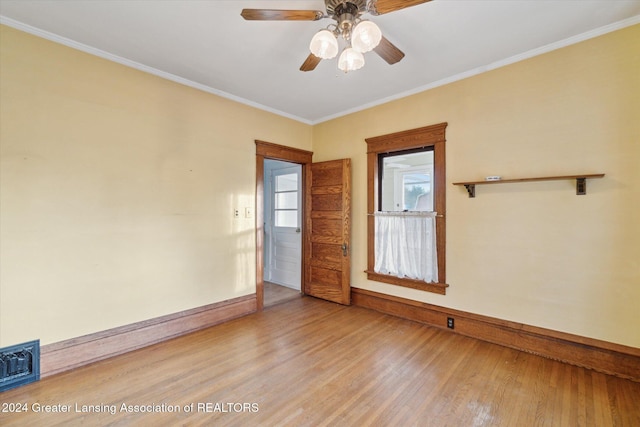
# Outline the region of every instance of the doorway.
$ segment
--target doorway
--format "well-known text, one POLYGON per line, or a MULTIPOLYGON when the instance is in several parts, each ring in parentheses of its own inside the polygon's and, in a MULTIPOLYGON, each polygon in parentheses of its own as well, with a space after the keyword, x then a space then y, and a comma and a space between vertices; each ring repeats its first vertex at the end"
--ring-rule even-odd
POLYGON ((263 274, 264 288, 264 305, 268 306, 300 296, 302 289, 302 232, 303 224, 302 207, 303 194, 302 165, 279 160, 265 159, 264 164, 264 204, 263 208, 264 216, 264 270, 263 274))
MULTIPOLYGON (((305 227, 303 226, 305 205, 304 198, 306 194, 308 185, 307 181, 307 171, 311 164, 313 153, 309 151, 288 147, 262 141, 256 140, 256 260, 256 301, 258 310, 262 310, 265 305, 265 287, 270 288, 272 286, 270 282, 265 285, 265 262, 267 257, 264 253, 267 249, 266 240, 266 229, 265 188, 269 180, 265 178, 268 163, 272 161, 286 162, 288 166, 298 166, 300 170, 300 188, 302 192, 300 198, 301 205, 300 214, 303 219, 300 223, 300 238, 303 243, 298 255, 301 263, 298 283, 302 283, 304 267, 304 257, 305 251, 304 244, 306 233, 305 227)), ((290 289, 277 285, 276 290, 288 290, 290 289)), ((292 290, 299 295, 302 290, 292 290)), ((268 299, 267 303, 273 303, 272 299, 268 299)))
POLYGON ((259 312, 264 308, 265 294, 265 162, 269 160, 277 160, 301 165, 302 217, 300 231, 302 242, 301 255, 301 293, 346 305, 350 305, 350 251, 351 197, 351 159, 341 159, 316 163, 312 163, 312 152, 256 140, 256 271, 256 308, 259 312))

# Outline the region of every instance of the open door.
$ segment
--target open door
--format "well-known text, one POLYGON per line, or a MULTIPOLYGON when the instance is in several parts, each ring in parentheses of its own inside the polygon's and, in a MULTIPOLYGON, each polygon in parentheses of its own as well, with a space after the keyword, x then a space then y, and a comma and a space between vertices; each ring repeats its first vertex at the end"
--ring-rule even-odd
POLYGON ((350 158, 311 164, 310 182, 306 197, 306 226, 305 253, 306 251, 304 294, 346 305, 350 305, 350 229, 351 199, 351 167, 350 158))

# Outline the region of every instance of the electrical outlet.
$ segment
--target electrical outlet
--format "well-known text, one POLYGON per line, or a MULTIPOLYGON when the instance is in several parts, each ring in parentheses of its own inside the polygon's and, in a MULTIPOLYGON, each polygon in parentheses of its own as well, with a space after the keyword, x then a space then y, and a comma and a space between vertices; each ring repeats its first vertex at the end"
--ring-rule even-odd
POLYGON ((450 317, 447 317, 447 328, 454 329, 454 318, 450 317))
POLYGON ((240 213, 239 209, 234 209, 234 218, 238 218, 240 217, 240 213))

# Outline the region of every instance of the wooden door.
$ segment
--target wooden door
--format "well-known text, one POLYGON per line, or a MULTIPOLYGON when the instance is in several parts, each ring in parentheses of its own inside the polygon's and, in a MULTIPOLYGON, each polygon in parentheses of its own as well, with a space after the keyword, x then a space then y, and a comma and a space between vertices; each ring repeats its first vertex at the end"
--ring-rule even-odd
POLYGON ((351 203, 351 168, 350 159, 337 160, 315 163, 311 165, 309 188, 307 194, 306 207, 307 228, 305 247, 307 258, 305 265, 305 279, 304 290, 305 294, 346 305, 350 305, 350 225, 351 203))

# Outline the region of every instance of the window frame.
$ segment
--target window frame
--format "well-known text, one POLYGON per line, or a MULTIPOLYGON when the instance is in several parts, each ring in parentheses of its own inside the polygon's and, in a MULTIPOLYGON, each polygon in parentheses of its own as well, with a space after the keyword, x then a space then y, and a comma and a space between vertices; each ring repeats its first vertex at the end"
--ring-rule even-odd
POLYGON ((444 295, 448 286, 446 282, 446 194, 445 133, 447 122, 365 139, 367 146, 367 224, 368 229, 367 240, 367 279, 380 282, 436 293, 444 295), (434 190, 434 209, 437 213, 436 222, 436 233, 438 257, 438 282, 428 283, 423 281, 377 273, 374 271, 375 259, 375 222, 374 213, 379 209, 380 155, 386 155, 391 153, 423 148, 432 146, 434 154, 434 174, 432 178, 435 183, 434 190))

